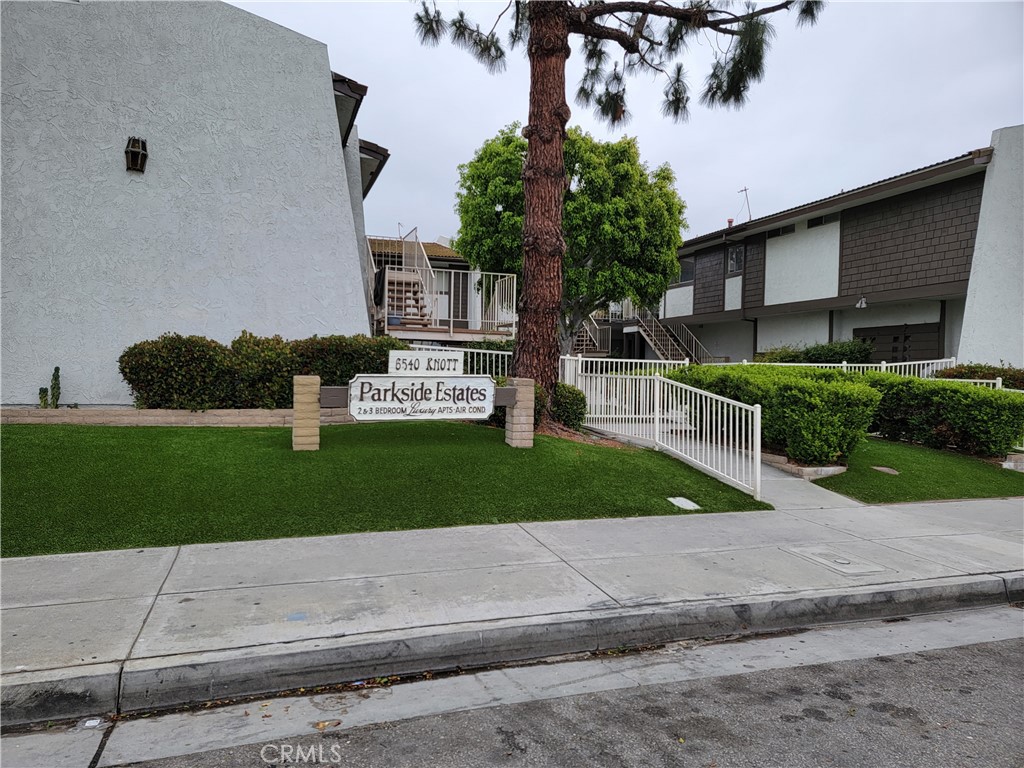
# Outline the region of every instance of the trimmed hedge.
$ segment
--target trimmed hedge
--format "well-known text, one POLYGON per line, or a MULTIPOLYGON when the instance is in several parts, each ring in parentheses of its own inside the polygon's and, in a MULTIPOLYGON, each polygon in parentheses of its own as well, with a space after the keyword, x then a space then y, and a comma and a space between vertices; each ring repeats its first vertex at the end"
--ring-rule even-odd
POLYGON ((127 348, 119 358, 119 371, 131 389, 136 407, 205 410, 219 408, 289 408, 292 404, 292 376, 296 374, 319 375, 324 386, 344 386, 356 373, 387 373, 389 350, 409 348, 403 343, 390 337, 333 336, 287 341, 278 336, 265 338, 243 331, 228 347, 204 337, 164 334, 157 339, 140 342, 127 348))
POLYGON ((755 354, 754 361, 769 363, 812 363, 816 364, 831 363, 870 363, 873 352, 873 346, 865 340, 852 339, 818 344, 803 348, 788 346, 775 347, 755 354))
POLYGON ((256 336, 244 330, 231 344, 231 362, 236 379, 235 383, 234 408, 292 408, 292 378, 298 371, 298 362, 291 344, 277 335, 269 338, 256 336))
POLYGON ((856 446, 866 436, 881 395, 869 386, 849 381, 826 381, 800 375, 804 369, 774 368, 767 366, 736 367, 691 366, 670 371, 665 377, 751 405, 760 404, 762 408, 762 442, 769 451, 782 452, 796 462, 812 465, 825 465, 845 462, 856 446))
POLYGON ((361 334, 350 336, 333 335, 322 337, 316 336, 291 342, 291 346, 298 363, 297 373, 301 375, 320 375, 322 386, 345 386, 358 373, 386 374, 388 369, 389 351, 409 349, 408 344, 389 336, 369 337, 361 334))
POLYGON ((980 379, 993 380, 997 378, 1002 378, 1004 388, 1024 390, 1024 369, 1010 366, 998 366, 970 363, 960 365, 937 372, 935 377, 945 379, 980 379))
POLYGON ((977 456, 1004 456, 1024 439, 1024 395, 946 380, 912 378, 877 372, 867 372, 858 376, 881 393, 882 397, 872 428, 888 440, 903 440, 941 449, 952 449, 977 456))
POLYGON ((699 367, 690 366, 692 382, 677 376, 672 377, 698 387, 751 404, 759 402, 763 405, 763 439, 766 445, 779 445, 782 439, 767 415, 769 401, 757 399, 764 386, 761 382, 793 378, 831 385, 847 383, 873 388, 881 395, 867 430, 890 440, 903 440, 941 449, 951 449, 978 456, 1003 456, 1024 439, 1024 395, 947 380, 914 378, 876 371, 847 372, 837 369, 759 366, 699 367), (731 376, 728 386, 721 384, 712 389, 698 382, 704 377, 719 375, 702 371, 728 371, 731 376), (746 377, 750 382, 733 381, 746 377))
POLYGON ((585 420, 587 411, 587 404, 584 392, 576 387, 561 382, 557 382, 555 387, 551 402, 552 415, 556 421, 573 430, 580 430, 585 420))
POLYGON ((131 346, 123 352, 118 361, 120 373, 131 388, 136 407, 200 410, 227 407, 234 402, 235 388, 235 375, 231 361, 231 350, 218 342, 199 336, 183 336, 176 334, 165 334, 154 340, 144 341, 131 346))

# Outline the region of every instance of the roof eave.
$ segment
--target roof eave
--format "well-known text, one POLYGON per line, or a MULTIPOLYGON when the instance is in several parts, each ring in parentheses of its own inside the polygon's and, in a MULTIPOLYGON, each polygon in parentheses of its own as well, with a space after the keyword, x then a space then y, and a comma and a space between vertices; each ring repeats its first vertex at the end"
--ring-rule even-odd
POLYGON ((363 193, 363 198, 366 198, 387 162, 390 156, 389 150, 381 146, 365 140, 360 139, 359 144, 361 158, 366 158, 370 160, 373 167, 362 179, 363 193))
POLYGON ((335 100, 340 99, 351 103, 351 113, 346 122, 342 136, 342 147, 347 146, 350 135, 363 99, 368 91, 368 87, 337 73, 331 72, 335 100))
POLYGON ((983 170, 982 166, 987 165, 992 155, 992 146, 969 152, 953 159, 822 199, 687 240, 679 250, 679 255, 688 255, 693 252, 710 246, 737 240, 771 229, 799 221, 812 215, 821 215, 891 196, 923 186, 928 182, 934 183, 944 177, 954 178, 983 170))

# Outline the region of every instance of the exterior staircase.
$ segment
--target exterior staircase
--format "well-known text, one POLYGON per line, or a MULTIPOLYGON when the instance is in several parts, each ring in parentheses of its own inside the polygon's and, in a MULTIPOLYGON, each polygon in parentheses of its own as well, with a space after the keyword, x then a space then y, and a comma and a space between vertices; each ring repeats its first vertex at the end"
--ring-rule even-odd
POLYGON ((399 316, 401 325, 427 327, 431 325, 431 319, 425 287, 422 279, 418 272, 387 268, 387 299, 386 304, 388 318, 399 316))
POLYGON ((592 315, 586 318, 574 337, 570 353, 574 355, 579 355, 591 357, 603 357, 608 355, 610 351, 610 333, 603 333, 592 315))
POLYGON ((635 317, 641 334, 659 357, 659 359, 681 361, 688 358, 692 362, 703 364, 723 361, 725 359, 713 356, 685 326, 681 326, 679 336, 666 326, 651 312, 645 308, 636 308, 635 317))

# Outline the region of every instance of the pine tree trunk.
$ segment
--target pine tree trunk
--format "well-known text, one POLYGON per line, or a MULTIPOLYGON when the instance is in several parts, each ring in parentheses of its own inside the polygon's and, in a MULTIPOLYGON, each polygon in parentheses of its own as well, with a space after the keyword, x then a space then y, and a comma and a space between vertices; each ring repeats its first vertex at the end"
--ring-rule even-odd
POLYGON ((559 321, 562 293, 562 270, 565 247, 562 231, 563 198, 565 187, 563 146, 570 110, 565 99, 565 71, 569 50, 569 8, 566 2, 531 2, 528 51, 531 71, 528 124, 522 131, 529 144, 523 173, 525 205, 523 239, 524 246, 523 283, 520 296, 518 332, 513 359, 514 376, 533 379, 551 393, 558 378, 559 348, 559 321))

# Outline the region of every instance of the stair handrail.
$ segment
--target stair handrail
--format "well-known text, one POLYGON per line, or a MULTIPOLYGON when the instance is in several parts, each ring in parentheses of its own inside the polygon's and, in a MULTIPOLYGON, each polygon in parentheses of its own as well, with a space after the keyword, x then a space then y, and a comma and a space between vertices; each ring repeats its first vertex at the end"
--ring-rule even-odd
POLYGON ((641 328, 652 342, 660 356, 664 359, 682 359, 687 356, 686 351, 671 337, 653 314, 647 308, 637 308, 636 318, 641 328))
POLYGON ((677 332, 683 345, 690 351, 692 357, 700 364, 709 364, 721 359, 713 355, 685 325, 681 325, 676 329, 670 329, 674 332, 677 332))

